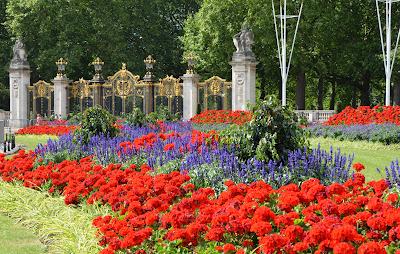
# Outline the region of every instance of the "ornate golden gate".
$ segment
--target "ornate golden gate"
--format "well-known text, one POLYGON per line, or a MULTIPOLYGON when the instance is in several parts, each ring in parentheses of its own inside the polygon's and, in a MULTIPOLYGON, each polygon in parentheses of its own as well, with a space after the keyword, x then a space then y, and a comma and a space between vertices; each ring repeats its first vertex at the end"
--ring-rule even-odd
POLYGON ((163 79, 160 79, 159 83, 154 84, 154 105, 155 111, 162 106, 168 108, 169 111, 175 114, 176 113, 183 114, 183 86, 180 79, 175 78, 172 76, 168 76, 163 79))
POLYGON ((73 82, 69 88, 69 111, 72 113, 82 112, 86 109, 90 107, 94 106, 94 86, 90 84, 90 81, 85 80, 82 78, 78 81, 73 82))
POLYGON ((126 64, 122 64, 122 69, 109 78, 108 76, 108 81, 102 85, 103 89, 103 107, 111 112, 116 115, 124 114, 132 111, 136 107, 144 111, 144 100, 145 88, 149 86, 147 83, 140 81, 140 76, 134 75, 126 69, 126 64))
POLYGON ((213 109, 218 110, 228 110, 232 108, 231 97, 232 99, 232 83, 225 80, 217 76, 215 76, 203 82, 199 83, 198 87, 199 91, 199 102, 201 109, 201 111, 213 109))
POLYGON ((53 111, 54 89, 53 85, 42 80, 28 87, 29 95, 29 108, 32 109, 31 113, 32 117, 36 117, 37 114, 40 114, 42 116, 48 116, 52 115, 53 111))

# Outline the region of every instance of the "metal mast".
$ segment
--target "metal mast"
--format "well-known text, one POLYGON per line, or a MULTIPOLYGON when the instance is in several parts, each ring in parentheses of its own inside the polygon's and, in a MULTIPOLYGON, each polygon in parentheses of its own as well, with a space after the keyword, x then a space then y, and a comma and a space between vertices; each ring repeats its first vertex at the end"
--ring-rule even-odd
POLYGON ((300 9, 298 15, 287 15, 287 0, 280 0, 279 15, 277 15, 275 9, 274 0, 272 0, 272 5, 274 20, 275 31, 276 35, 276 39, 278 50, 279 61, 280 65, 282 82, 282 106, 286 106, 287 104, 286 92, 287 84, 291 61, 294 49, 295 42, 297 35, 303 7, 303 0, 301 3, 300 9), (289 52, 289 59, 287 62, 287 55, 288 51, 287 46, 287 19, 297 19, 297 22, 291 48, 289 52), (280 22, 280 26, 278 28, 277 20, 278 18, 280 22))
POLYGON ((392 58, 392 36, 392 3, 400 1, 400 0, 376 0, 376 5, 379 27, 380 31, 381 43, 382 48, 384 65, 385 69, 386 83, 386 92, 385 105, 387 106, 391 105, 391 78, 396 55, 399 44, 400 34, 400 29, 397 36, 396 45, 394 49, 394 53, 392 58), (379 5, 379 1, 385 4, 385 27, 383 30, 382 24, 379 5), (385 29, 386 42, 384 38, 384 31, 385 29))

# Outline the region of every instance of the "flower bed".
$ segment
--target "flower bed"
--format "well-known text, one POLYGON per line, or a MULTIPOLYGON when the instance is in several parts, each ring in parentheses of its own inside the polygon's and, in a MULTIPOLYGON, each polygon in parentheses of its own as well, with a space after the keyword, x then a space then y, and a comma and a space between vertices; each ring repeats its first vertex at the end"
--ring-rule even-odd
POLYGON ((37 125, 35 126, 30 126, 20 129, 16 132, 16 134, 21 135, 55 135, 59 136, 73 132, 76 128, 76 126, 72 126, 54 125, 37 125))
POLYGON ((236 124, 241 125, 250 121, 252 117, 252 113, 247 111, 241 111, 219 110, 207 110, 193 117, 190 121, 197 124, 236 124))
POLYGON ((114 138, 99 136, 92 137, 87 145, 82 145, 78 142, 73 142, 73 137, 69 135, 62 136, 56 141, 51 140, 44 146, 40 145, 36 150, 37 154, 47 162, 57 161, 61 158, 72 160, 79 160, 83 157, 94 155, 94 160, 103 165, 108 165, 112 163, 127 164, 147 164, 157 172, 168 173, 177 170, 188 173, 199 186, 212 186, 219 192, 224 189, 223 183, 224 179, 230 179, 238 183, 243 182, 249 183, 259 180, 265 180, 276 188, 288 183, 299 183, 304 180, 314 177, 320 179, 326 184, 333 182, 345 182, 351 175, 352 157, 346 157, 338 151, 331 151, 327 152, 320 149, 309 150, 303 149, 289 152, 286 161, 274 161, 264 162, 254 159, 246 161, 240 161, 235 154, 235 147, 225 147, 218 144, 218 137, 215 132, 205 133, 193 130, 190 123, 180 123, 164 124, 156 126, 139 128, 123 127, 121 135, 114 138))
POLYGON ((307 127, 307 129, 311 134, 313 136, 317 137, 332 138, 340 140, 358 141, 362 140, 374 142, 379 142, 387 145, 400 143, 400 126, 393 124, 376 124, 360 125, 348 125, 328 126, 318 125, 307 127))
POLYGON ((347 107, 341 112, 335 115, 328 119, 329 120, 323 124, 328 125, 355 125, 359 124, 363 125, 368 124, 379 124, 390 123, 400 125, 400 106, 378 106, 372 107, 366 106, 362 106, 357 108, 347 107))
MULTIPOLYGON (((300 185, 289 184, 276 189, 263 181, 258 181, 250 184, 225 182, 227 189, 217 196, 212 188, 199 188, 191 183, 188 175, 177 172, 154 175, 149 167, 145 165, 138 167, 134 165, 124 168, 119 164, 104 166, 95 165, 90 157, 77 161, 64 161, 60 163, 43 164, 40 160, 35 163, 35 154, 21 152, 10 160, 0 157, 0 174, 4 181, 20 180, 26 187, 47 189, 64 195, 66 204, 92 203, 97 202, 111 207, 115 213, 96 218, 93 223, 99 230, 101 238, 99 244, 105 248, 101 253, 115 253, 119 251, 138 253, 152 253, 167 249, 174 253, 181 251, 201 253, 225 252, 242 253, 254 251, 265 253, 285 252, 322 253, 332 251, 336 253, 385 253, 399 249, 398 243, 400 239, 400 220, 399 197, 397 193, 390 192, 384 180, 366 184, 364 176, 358 173, 343 184, 334 183, 325 187, 318 179, 309 179, 300 185)), ((354 168, 358 171, 363 169, 362 165, 356 164, 354 168)))

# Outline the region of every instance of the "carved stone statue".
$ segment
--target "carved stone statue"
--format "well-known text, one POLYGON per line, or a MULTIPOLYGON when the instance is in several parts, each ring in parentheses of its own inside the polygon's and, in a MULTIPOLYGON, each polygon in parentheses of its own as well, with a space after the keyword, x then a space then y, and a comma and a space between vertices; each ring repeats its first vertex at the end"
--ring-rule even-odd
POLYGON ((11 65, 15 65, 13 66, 20 65, 29 65, 27 59, 27 55, 24 43, 19 39, 18 38, 14 46, 13 47, 13 57, 11 63, 11 65))
POLYGON ((247 24, 245 23, 244 23, 240 32, 234 36, 233 41, 236 48, 237 49, 236 54, 242 54, 246 56, 252 56, 254 55, 252 51, 252 46, 254 43, 254 34, 247 24))

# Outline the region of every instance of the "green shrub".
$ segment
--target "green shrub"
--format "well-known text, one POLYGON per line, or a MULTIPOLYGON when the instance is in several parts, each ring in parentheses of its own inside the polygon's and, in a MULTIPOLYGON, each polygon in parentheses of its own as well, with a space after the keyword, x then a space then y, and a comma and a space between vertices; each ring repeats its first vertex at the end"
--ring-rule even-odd
POLYGON ((158 121, 171 122, 180 120, 180 118, 179 113, 174 114, 168 110, 168 108, 164 106, 159 106, 155 112, 152 112, 146 116, 146 120, 145 118, 146 123, 151 123, 153 124, 157 122, 158 121))
POLYGON ((75 135, 81 137, 84 143, 87 143, 92 136, 103 134, 101 135, 106 135, 112 137, 116 136, 118 133, 118 128, 115 126, 116 118, 107 111, 106 110, 96 106, 88 109, 84 112, 82 118, 81 125, 79 129, 75 131, 75 135))
POLYGON ((141 127, 144 125, 146 116, 139 108, 134 108, 132 111, 124 116, 125 120, 125 124, 132 126, 136 126, 141 127))
POLYGON ((82 112, 78 112, 76 113, 70 113, 68 118, 68 122, 71 124, 76 125, 80 125, 82 121, 83 115, 83 113, 82 112))
POLYGON ((271 97, 267 100, 261 102, 253 108, 253 119, 248 123, 242 126, 237 126, 233 125, 229 128, 221 132, 220 136, 222 144, 232 144, 239 148, 235 149, 239 158, 243 160, 254 158, 264 161, 275 160, 281 160, 285 158, 289 152, 307 146, 306 138, 306 134, 304 130, 300 128, 298 118, 294 111, 287 107, 283 107, 278 104, 277 100, 271 97))

